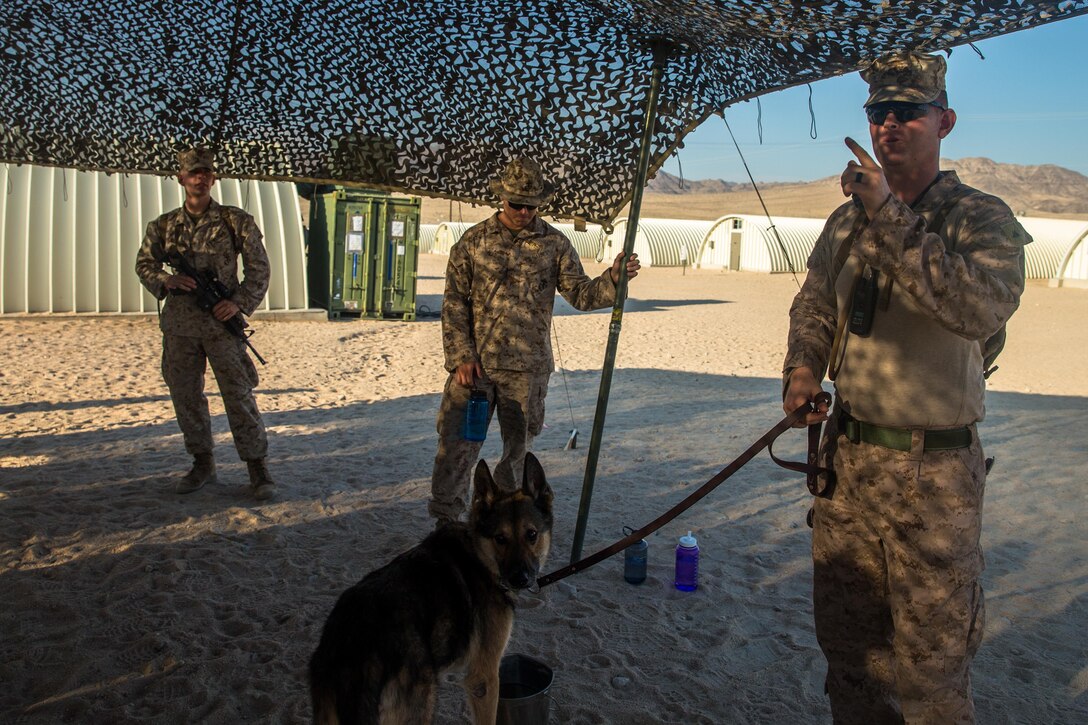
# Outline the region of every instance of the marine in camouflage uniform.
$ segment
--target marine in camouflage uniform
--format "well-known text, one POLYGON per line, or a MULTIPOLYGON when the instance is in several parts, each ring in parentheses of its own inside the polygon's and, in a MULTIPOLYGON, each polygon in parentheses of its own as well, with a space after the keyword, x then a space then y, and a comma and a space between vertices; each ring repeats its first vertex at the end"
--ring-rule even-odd
MULTIPOLYGON (((486 392, 489 403, 488 423, 497 412, 504 454, 495 469, 497 482, 510 489, 519 485, 524 458, 544 422, 544 402, 554 362, 549 337, 556 290, 575 308, 585 311, 613 305, 624 254, 617 255, 612 267, 597 278, 587 277, 571 241, 536 215, 536 208, 551 196, 552 186, 544 180, 539 166, 529 158, 515 158, 490 186, 503 203, 502 211, 467 230, 450 252, 442 311, 442 323, 445 366, 449 372, 437 419, 439 442, 432 477, 432 497, 428 509, 439 525, 458 518, 465 509, 471 469, 476 462, 483 443, 463 439, 462 425, 466 407, 473 388, 486 392)), ((640 266, 634 253, 625 265, 629 277, 635 277, 640 266)))
POLYGON ((269 284, 270 268, 261 233, 251 215, 238 208, 218 204, 209 194, 215 180, 213 155, 202 148, 179 153, 179 182, 186 188, 186 204, 149 222, 134 269, 145 287, 158 299, 165 299, 159 323, 163 334, 162 374, 169 389, 187 452, 195 459, 192 469, 176 484, 178 493, 191 493, 215 478, 212 432, 208 404, 204 392, 206 364, 210 362, 218 384, 238 454, 247 463, 252 491, 257 499, 271 499, 276 489, 266 467, 267 434, 253 394, 259 377, 243 341, 229 333, 222 322, 241 312, 250 316, 263 299, 269 284), (195 294, 188 293, 196 286, 190 278, 164 270, 164 261, 172 254, 181 254, 197 272, 211 272, 230 291, 230 299, 221 301, 210 313, 199 308, 195 294), (237 260, 241 254, 245 278, 239 284, 237 260))
MULTIPOLYGON (((841 179, 844 194, 855 198, 832 213, 809 259, 807 279, 794 301, 784 371, 784 408, 789 411, 816 397, 825 370, 834 382, 836 397, 821 445, 821 463, 835 469, 813 508, 814 607, 817 637, 828 663, 827 687, 835 723, 974 723, 969 667, 982 638, 984 619, 980 533, 986 466, 975 424, 983 419, 986 363, 1004 341, 1004 325, 1018 306, 1024 286, 1024 245, 1032 241, 1002 200, 962 185, 954 172, 939 172, 939 144, 956 123, 944 89, 945 62, 941 57, 910 53, 880 58, 862 73, 872 91, 866 106, 877 163, 850 138, 847 143, 859 161, 850 161, 841 179), (868 329, 850 324, 856 289, 869 291, 874 302, 868 329)), ((820 423, 829 413, 821 406, 806 422, 820 423)))

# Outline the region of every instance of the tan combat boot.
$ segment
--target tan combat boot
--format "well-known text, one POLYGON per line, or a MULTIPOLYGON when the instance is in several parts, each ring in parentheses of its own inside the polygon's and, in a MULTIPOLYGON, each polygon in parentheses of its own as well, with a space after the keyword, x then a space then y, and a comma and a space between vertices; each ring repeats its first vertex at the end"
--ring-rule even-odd
POLYGON ((194 457, 194 461, 191 468, 176 485, 175 490, 177 494, 185 494, 195 492, 209 482, 216 482, 216 469, 214 458, 211 454, 199 454, 194 457))
POLYGON ((248 461, 247 465, 250 481, 250 487, 255 499, 263 501, 268 500, 274 497, 276 492, 276 484, 272 479, 267 467, 266 460, 262 458, 254 461, 248 461))

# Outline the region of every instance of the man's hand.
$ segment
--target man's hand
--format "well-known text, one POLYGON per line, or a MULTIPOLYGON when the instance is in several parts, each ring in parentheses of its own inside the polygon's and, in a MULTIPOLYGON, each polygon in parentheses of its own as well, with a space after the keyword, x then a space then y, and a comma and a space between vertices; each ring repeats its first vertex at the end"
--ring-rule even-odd
POLYGON ((219 322, 224 322, 233 318, 240 312, 240 308, 232 301, 228 299, 222 299, 212 309, 212 314, 219 322))
MULTIPOLYGON (((813 403, 817 395, 823 391, 810 368, 806 367, 798 367, 793 370, 789 378, 787 387, 783 402, 783 410, 789 414, 804 403, 813 403)), ((828 405, 822 402, 817 406, 817 410, 808 414, 803 422, 799 423, 794 427, 804 427, 825 421, 828 417, 828 405)))
MULTIPOLYGON (((632 252, 626 264, 627 275, 628 279, 634 278, 638 275, 638 271, 641 267, 637 253, 632 252)), ((624 253, 620 252, 616 257, 610 271, 611 278, 614 284, 618 284, 620 279, 621 270, 623 269, 623 261, 624 253)))
POLYGON ((858 161, 850 160, 840 179, 844 196, 856 196, 862 202, 868 218, 872 220, 886 202, 891 193, 887 180, 881 168, 859 144, 848 136, 844 141, 858 161))
POLYGON ((168 276, 164 283, 164 287, 168 290, 179 290, 185 292, 193 291, 197 286, 197 282, 187 275, 174 274, 168 276))
POLYGON ((483 379, 483 370, 481 364, 477 361, 460 364, 454 372, 455 380, 458 384, 464 387, 472 387, 477 378, 483 379))

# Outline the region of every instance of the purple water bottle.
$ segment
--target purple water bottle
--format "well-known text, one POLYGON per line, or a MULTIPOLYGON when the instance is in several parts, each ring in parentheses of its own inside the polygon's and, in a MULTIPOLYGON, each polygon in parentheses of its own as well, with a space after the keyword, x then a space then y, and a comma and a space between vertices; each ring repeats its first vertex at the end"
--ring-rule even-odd
POLYGON ((682 591, 693 591, 697 589, 698 583, 698 572, 699 550, 696 539, 689 530, 688 535, 680 537, 679 544, 676 549, 675 578, 675 587, 682 591))

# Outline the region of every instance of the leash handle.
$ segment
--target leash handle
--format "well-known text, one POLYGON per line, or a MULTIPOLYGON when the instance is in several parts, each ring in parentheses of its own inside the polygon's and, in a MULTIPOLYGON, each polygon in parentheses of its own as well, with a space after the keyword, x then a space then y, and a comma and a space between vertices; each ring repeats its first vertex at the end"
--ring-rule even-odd
MULTIPOLYGON (((820 440, 823 426, 822 422, 809 425, 807 431, 808 445, 806 463, 788 461, 778 458, 773 452, 773 445, 768 446, 769 455, 776 464, 783 468, 805 474, 807 487, 812 495, 820 495, 821 491, 818 478, 822 474, 831 474, 830 469, 818 466, 820 440)), ((819 404, 825 404, 830 411, 832 403, 832 396, 824 390, 816 395, 812 404, 812 411, 818 410, 819 404)))
POLYGON ((611 556, 659 529, 707 495, 752 459, 764 448, 769 446, 777 437, 803 419, 821 402, 830 403, 830 395, 822 391, 812 404, 806 402, 798 407, 774 426, 747 449, 712 478, 678 504, 648 524, 601 550, 576 562, 538 578, 537 583, 538 589, 588 568, 611 556))

